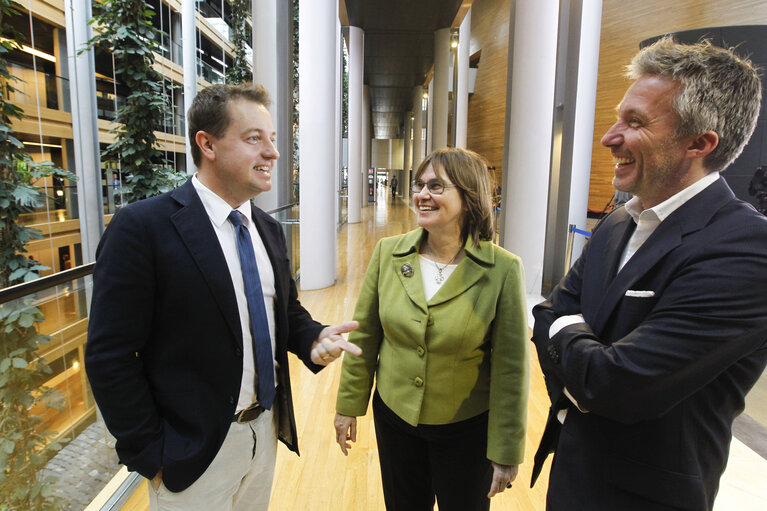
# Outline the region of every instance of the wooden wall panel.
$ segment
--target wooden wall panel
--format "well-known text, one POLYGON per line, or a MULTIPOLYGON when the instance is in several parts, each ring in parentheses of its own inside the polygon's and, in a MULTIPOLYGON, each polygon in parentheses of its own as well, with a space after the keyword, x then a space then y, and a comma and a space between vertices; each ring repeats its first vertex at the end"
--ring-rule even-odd
POLYGON ((664 33, 717 26, 767 24, 767 3, 763 0, 678 0, 671 2, 656 0, 644 2, 631 2, 624 0, 604 0, 600 50, 593 151, 589 201, 589 209, 601 210, 615 191, 612 186, 613 164, 609 151, 601 146, 600 139, 615 120, 615 108, 621 100, 629 83, 622 75, 624 68, 638 50, 639 42, 647 38, 664 33))
POLYGON ((496 180, 499 185, 503 164, 504 134, 507 76, 508 44, 510 9, 510 0, 477 0, 472 3, 471 36, 470 54, 481 50, 481 54, 474 93, 469 99, 467 147, 486 157, 491 167, 495 167, 496 180))

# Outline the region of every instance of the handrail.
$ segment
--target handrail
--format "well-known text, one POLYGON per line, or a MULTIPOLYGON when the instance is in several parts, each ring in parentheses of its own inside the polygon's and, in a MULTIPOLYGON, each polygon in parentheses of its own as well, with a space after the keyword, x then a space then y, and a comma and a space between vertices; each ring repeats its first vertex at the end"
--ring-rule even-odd
MULTIPOLYGON (((93 273, 95 262, 79 266, 31 281, 0 289, 0 304, 8 302, 52 287, 69 281, 84 277, 93 273)), ((267 212, 267 214, 273 214, 291 208, 298 203, 294 202, 274 209, 267 212)))
POLYGON ((84 277, 93 273, 95 263, 89 263, 77 267, 27 282, 8 287, 0 290, 0 304, 2 304, 52 287, 67 282, 84 277))
POLYGON ((297 202, 293 202, 279 207, 275 209, 268 211, 266 211, 266 213, 271 215, 272 214, 285 210, 289 209, 299 204, 297 202))

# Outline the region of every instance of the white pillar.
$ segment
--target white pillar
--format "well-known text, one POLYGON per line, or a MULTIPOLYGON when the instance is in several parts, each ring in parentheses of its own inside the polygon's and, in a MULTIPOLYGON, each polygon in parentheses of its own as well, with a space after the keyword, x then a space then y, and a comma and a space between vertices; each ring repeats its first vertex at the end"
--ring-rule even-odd
POLYGON ((323 288, 333 284, 335 272, 335 241, 336 223, 333 204, 336 200, 335 180, 337 143, 335 134, 336 114, 336 82, 338 66, 336 50, 336 42, 340 36, 336 32, 338 3, 331 0, 299 0, 299 94, 300 188, 301 192, 300 211, 300 287, 306 290, 323 288))
POLYGON ((404 129, 403 160, 403 179, 400 180, 400 184, 403 198, 407 204, 409 200, 410 196, 410 181, 412 162, 412 140, 411 135, 413 122, 411 116, 413 112, 406 112, 405 115, 404 129))
POLYGON ((269 192, 258 195, 254 201, 257 206, 266 211, 275 209, 288 203, 290 195, 292 167, 292 130, 291 119, 292 101, 290 87, 290 35, 289 25, 291 20, 289 3, 279 0, 252 0, 253 20, 253 82, 263 85, 270 94, 272 101, 269 110, 277 135, 276 146, 281 155, 275 164, 272 175, 272 188, 269 192))
POLYGON ((537 0, 519 0, 512 5, 514 23, 513 51, 509 55, 513 75, 510 83, 511 93, 507 134, 508 157, 504 167, 507 177, 503 193, 504 214, 503 225, 503 247, 521 257, 525 268, 527 293, 540 294, 541 289, 546 223, 548 188, 551 156, 552 119, 555 76, 558 21, 558 2, 541 2, 537 0))
MULTIPOLYGON (((370 155, 371 135, 370 124, 370 104, 369 89, 367 85, 363 85, 362 128, 361 160, 362 178, 361 186, 362 196, 362 206, 365 207, 369 205, 369 201, 368 197, 369 191, 369 181, 370 155)), ((373 185, 375 187, 375 176, 373 185)))
POLYGON ((91 18, 91 2, 86 0, 65 0, 67 63, 70 86, 70 103, 73 114, 72 119, 75 165, 75 170, 79 179, 76 183, 83 263, 89 263, 95 261, 96 248, 104 230, 104 223, 100 158, 96 109, 95 67, 93 49, 77 54, 91 37, 91 26, 87 23, 91 18))
POLYGON ((424 157, 430 153, 435 149, 433 134, 433 120, 434 103, 433 98, 434 84, 434 80, 431 80, 428 85, 427 96, 427 106, 424 119, 424 123, 426 128, 426 137, 424 151, 424 157))
POLYGON ((466 148, 467 142, 467 138, 469 86, 469 69, 471 30, 471 9, 469 9, 459 29, 458 62, 458 66, 456 90, 456 112, 454 126, 456 134, 456 147, 466 148))
MULTIPOLYGON (((593 140, 601 25, 602 0, 583 0, 579 48, 577 98, 575 106, 575 121, 573 145, 571 186, 570 193, 569 223, 575 225, 582 230, 586 230, 587 215, 593 140)), ((584 236, 574 236, 572 263, 581 255, 585 242, 584 236)))
POLYGON ((349 67, 348 90, 348 223, 357 223, 361 221, 361 209, 362 205, 361 184, 363 180, 362 154, 363 134, 362 126, 364 49, 364 35, 361 28, 349 26, 349 67))
POLYGON ((413 128, 414 133, 413 144, 412 169, 414 174, 424 157, 424 142, 422 138, 423 123, 424 113, 422 108, 424 88, 420 85, 414 87, 413 100, 413 115, 414 113, 413 128))
POLYGON ((433 90, 430 94, 430 103, 433 107, 432 120, 432 150, 448 146, 448 119, 450 72, 451 55, 450 50, 450 28, 446 28, 435 31, 434 60, 433 90))
MULTIPOLYGON (((182 36, 181 40, 182 52, 182 62, 184 78, 184 107, 185 119, 197 92, 197 70, 196 47, 195 2, 189 1, 183 1, 181 14, 182 22, 182 36)), ((194 174, 196 169, 191 152, 191 143, 188 139, 187 133, 186 168, 187 174, 194 174)))

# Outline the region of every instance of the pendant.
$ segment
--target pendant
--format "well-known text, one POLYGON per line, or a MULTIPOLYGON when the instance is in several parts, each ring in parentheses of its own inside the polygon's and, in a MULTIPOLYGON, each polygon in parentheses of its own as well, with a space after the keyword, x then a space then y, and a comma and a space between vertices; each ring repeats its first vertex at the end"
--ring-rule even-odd
POLYGON ((438 274, 435 278, 436 283, 438 284, 442 284, 442 281, 443 283, 445 279, 442 270, 438 268, 438 274))

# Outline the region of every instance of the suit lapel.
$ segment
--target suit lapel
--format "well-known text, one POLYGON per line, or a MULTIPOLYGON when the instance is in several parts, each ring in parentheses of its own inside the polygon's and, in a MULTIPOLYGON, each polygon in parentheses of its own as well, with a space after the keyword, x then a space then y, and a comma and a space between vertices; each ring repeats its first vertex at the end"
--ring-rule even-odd
POLYGON ((218 306, 240 348, 242 347, 242 335, 234 289, 223 252, 205 209, 196 192, 190 179, 181 187, 171 193, 172 197, 184 206, 170 217, 187 249, 195 261, 201 274, 209 287, 218 306))
POLYGON ((405 291, 410 300, 418 306, 423 312, 427 312, 427 305, 420 273, 421 271, 418 251, 416 250, 407 254, 398 256, 393 256, 392 261, 392 269, 397 276, 405 291))
POLYGON ((426 301, 421 277, 421 273, 419 257, 419 248, 423 238, 424 231, 421 227, 402 236, 394 248, 392 254, 391 269, 398 278, 405 292, 412 302, 420 308, 423 312, 427 312, 428 307, 426 301))
POLYGON ((604 262, 604 271, 599 280, 603 284, 599 289, 605 290, 595 317, 590 319, 590 323, 595 332, 601 332, 612 312, 627 290, 654 267, 662 258, 681 244, 684 236, 703 228, 718 209, 735 197, 724 180, 720 178, 702 191, 688 200, 666 218, 625 265, 616 275, 617 265, 633 230, 634 221, 626 211, 625 226, 619 225, 609 231, 607 240, 608 254, 604 262))

